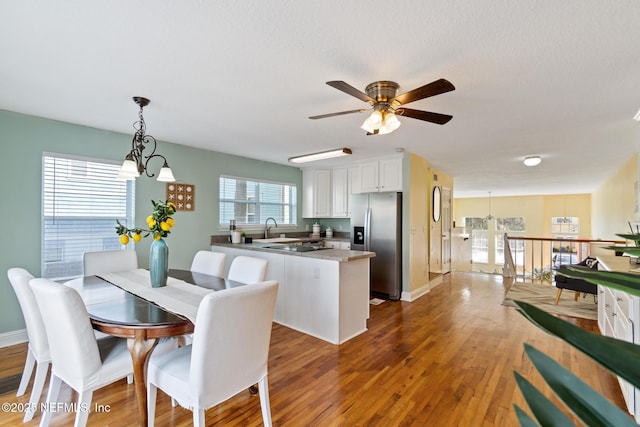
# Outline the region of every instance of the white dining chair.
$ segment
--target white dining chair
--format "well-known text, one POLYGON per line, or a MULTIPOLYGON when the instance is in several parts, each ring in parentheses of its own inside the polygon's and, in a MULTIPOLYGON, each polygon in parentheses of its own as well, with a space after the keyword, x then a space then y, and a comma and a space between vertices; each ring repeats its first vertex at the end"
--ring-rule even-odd
POLYGON ((34 364, 36 367, 35 376, 28 405, 25 411, 23 422, 31 421, 35 413, 34 409, 38 406, 51 361, 51 359, 45 326, 42 319, 32 290, 29 285, 29 281, 34 278, 27 270, 20 268, 9 268, 7 275, 16 295, 24 317, 27 332, 28 342, 27 355, 23 372, 16 396, 21 396, 25 393, 33 372, 34 364))
POLYGON ((98 275, 104 273, 116 272, 134 270, 138 268, 138 264, 136 251, 132 250, 109 250, 105 251, 101 251, 85 252, 83 256, 83 276, 98 275))
POLYGON ((253 385, 258 384, 264 426, 271 426, 271 415, 268 390, 267 369, 270 340, 274 309, 278 286, 278 281, 267 281, 250 286, 243 286, 211 293, 204 297, 198 309, 192 344, 175 350, 151 356, 147 370, 148 416, 149 425, 154 426, 157 389, 161 389, 183 406, 193 411, 193 426, 205 426, 205 411, 253 385))
POLYGON ((226 258, 226 253, 216 252, 208 250, 201 250, 196 253, 193 259, 191 267, 191 271, 211 275, 211 276, 224 277, 226 258))
MULTIPOLYGON (((77 409, 74 426, 86 426, 93 391, 133 374, 132 359, 125 339, 115 338, 96 340, 85 305, 77 291, 71 287, 46 279, 32 279, 29 283, 34 294, 46 329, 52 362, 51 376, 47 398, 47 408, 54 408, 63 381, 78 393, 77 409)), ((42 416, 40 426, 48 426, 52 415, 51 410, 45 410, 42 416)))
POLYGON ((252 284, 264 281, 265 280, 268 261, 264 259, 245 256, 236 256, 231 263, 227 277, 230 280, 246 284, 252 284))

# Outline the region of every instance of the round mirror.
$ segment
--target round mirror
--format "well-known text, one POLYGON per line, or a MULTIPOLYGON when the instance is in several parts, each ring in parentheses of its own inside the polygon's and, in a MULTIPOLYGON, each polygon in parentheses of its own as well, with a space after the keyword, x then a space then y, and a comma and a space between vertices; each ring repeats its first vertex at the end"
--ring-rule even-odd
POLYGON ((441 192, 440 187, 436 186, 433 190, 433 218, 434 222, 438 222, 440 218, 441 204, 441 192))

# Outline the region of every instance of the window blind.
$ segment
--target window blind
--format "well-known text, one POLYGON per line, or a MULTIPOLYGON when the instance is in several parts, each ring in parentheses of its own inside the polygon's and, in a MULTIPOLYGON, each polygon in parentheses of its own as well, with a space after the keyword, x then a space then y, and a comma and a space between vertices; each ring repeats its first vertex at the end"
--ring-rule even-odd
POLYGON ((119 238, 115 231, 116 220, 131 227, 134 223, 134 204, 135 190, 134 181, 126 181, 115 179, 120 166, 114 162, 47 153, 43 153, 42 164, 42 210, 42 277, 59 280, 82 275, 82 258, 85 251, 121 249, 119 238))
POLYGON ((220 196, 219 209, 220 227, 228 226, 230 220, 236 220, 236 226, 264 224, 267 218, 273 217, 279 225, 297 225, 297 189, 294 184, 252 180, 238 177, 220 176, 219 187, 220 196))

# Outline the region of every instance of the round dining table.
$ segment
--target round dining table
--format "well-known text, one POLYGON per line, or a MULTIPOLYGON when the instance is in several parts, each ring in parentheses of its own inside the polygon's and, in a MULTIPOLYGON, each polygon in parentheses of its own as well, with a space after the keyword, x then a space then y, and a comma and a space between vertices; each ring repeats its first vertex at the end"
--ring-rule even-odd
MULTIPOLYGON (((69 281, 65 284, 72 287, 79 292, 86 306, 93 329, 106 334, 127 339, 127 345, 132 358, 135 389, 140 426, 147 426, 146 370, 151 352, 161 338, 179 337, 193 332, 194 324, 187 318, 166 310, 159 306, 122 289, 97 276, 86 276, 69 281)), ((226 279, 186 270, 170 269, 169 276, 197 286, 217 291, 243 285, 242 283, 230 281, 226 279)))

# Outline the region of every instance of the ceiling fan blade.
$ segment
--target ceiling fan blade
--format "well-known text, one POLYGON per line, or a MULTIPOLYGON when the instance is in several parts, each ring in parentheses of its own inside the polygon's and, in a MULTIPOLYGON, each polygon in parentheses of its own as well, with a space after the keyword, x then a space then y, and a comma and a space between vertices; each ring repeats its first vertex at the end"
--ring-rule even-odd
POLYGON ((405 108, 401 108, 396 110, 396 114, 406 117, 417 119, 434 123, 442 125, 450 121, 453 116, 449 115, 419 110, 405 108))
POLYGON ((440 79, 397 96, 391 100, 391 105, 401 105, 444 93, 455 90, 455 86, 446 79, 440 79))
POLYGON ((376 100, 365 93, 359 90, 354 87, 343 81, 329 81, 325 83, 341 91, 357 98, 372 105, 376 103, 376 100))
POLYGON ((310 116, 309 119, 319 119, 336 116, 354 113, 359 113, 368 111, 370 109, 356 109, 358 110, 354 110, 339 112, 326 114, 313 116, 310 116))

